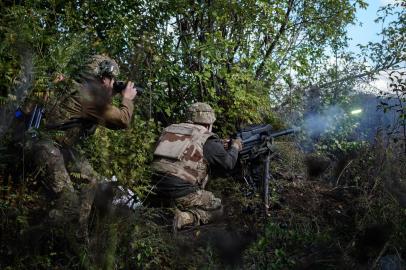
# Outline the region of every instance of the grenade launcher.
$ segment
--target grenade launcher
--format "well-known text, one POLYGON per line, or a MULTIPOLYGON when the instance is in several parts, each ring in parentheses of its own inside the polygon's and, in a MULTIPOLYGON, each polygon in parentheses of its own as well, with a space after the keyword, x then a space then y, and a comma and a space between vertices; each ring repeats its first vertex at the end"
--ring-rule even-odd
POLYGON ((242 176, 247 185, 249 190, 247 194, 248 195, 255 193, 258 189, 261 190, 266 214, 268 215, 269 203, 269 180, 271 177, 269 170, 269 165, 274 152, 273 142, 275 138, 286 135, 292 134, 298 132, 301 128, 296 127, 276 132, 274 132, 271 125, 267 124, 261 124, 257 125, 253 125, 243 129, 236 133, 233 137, 241 139, 243 144, 243 148, 239 154, 239 160, 242 171, 242 176))

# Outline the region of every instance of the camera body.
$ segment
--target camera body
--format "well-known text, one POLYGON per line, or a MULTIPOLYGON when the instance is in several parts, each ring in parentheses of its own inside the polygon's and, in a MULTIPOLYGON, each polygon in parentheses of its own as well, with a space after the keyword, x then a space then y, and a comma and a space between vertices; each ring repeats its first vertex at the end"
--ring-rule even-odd
MULTIPOLYGON (((127 82, 123 81, 115 81, 113 85, 113 91, 116 95, 116 93, 120 93, 126 88, 127 82)), ((139 96, 143 94, 144 90, 145 89, 139 86, 135 85, 134 86, 137 91, 137 95, 139 96)))

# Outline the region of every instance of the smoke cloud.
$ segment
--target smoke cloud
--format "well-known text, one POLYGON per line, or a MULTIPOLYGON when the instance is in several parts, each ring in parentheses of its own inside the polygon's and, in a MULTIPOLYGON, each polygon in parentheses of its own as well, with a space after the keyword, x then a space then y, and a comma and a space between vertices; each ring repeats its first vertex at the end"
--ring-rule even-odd
POLYGON ((312 141, 316 141, 319 137, 329 133, 333 135, 343 131, 346 132, 346 138, 350 141, 366 141, 373 142, 377 132, 381 131, 388 136, 395 137, 400 134, 401 127, 399 124, 400 114, 399 110, 393 109, 384 111, 380 106, 383 103, 390 107, 395 108, 400 101, 393 98, 379 98, 375 95, 371 94, 360 94, 352 97, 352 105, 346 105, 345 109, 338 105, 331 106, 321 111, 315 112, 314 111, 305 113, 302 128, 312 141))
POLYGON ((313 112, 315 113, 307 113, 304 120, 303 127, 304 131, 311 137, 317 137, 324 134, 339 125, 341 120, 345 116, 345 112, 340 106, 336 105, 328 108, 324 110, 319 113, 313 112))

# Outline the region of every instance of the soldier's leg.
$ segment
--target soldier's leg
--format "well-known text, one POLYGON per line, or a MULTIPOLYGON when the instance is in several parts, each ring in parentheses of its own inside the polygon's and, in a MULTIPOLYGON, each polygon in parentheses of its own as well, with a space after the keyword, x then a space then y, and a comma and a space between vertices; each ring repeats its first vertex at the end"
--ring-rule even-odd
POLYGON ((79 230, 77 236, 86 240, 88 240, 88 222, 90 214, 94 200, 96 192, 96 187, 99 177, 99 176, 94 170, 89 161, 73 149, 69 149, 65 154, 65 158, 67 165, 68 169, 72 176, 76 178, 76 182, 78 182, 80 187, 79 196, 80 203, 78 211, 79 217, 79 230))
POLYGON ((68 149, 64 149, 63 153, 67 169, 72 176, 72 177, 76 179, 78 183, 95 183, 99 179, 99 175, 93 168, 87 159, 77 151, 74 149, 70 148, 68 149))
POLYGON ((215 197, 213 193, 203 190, 198 190, 198 191, 176 199, 177 206, 180 210, 175 213, 174 226, 176 229, 180 229, 184 226, 189 225, 194 225, 205 224, 209 223, 212 219, 220 214, 222 210, 221 203, 221 199, 215 197))
POLYGON ((73 192, 74 190, 73 185, 66 168, 63 156, 59 148, 55 146, 53 141, 42 140, 34 144, 33 151, 34 155, 33 159, 35 163, 38 167, 44 167, 46 176, 45 182, 48 187, 52 191, 57 195, 61 193, 64 189, 65 190, 73 192))
POLYGON ((67 224, 67 222, 76 221, 78 220, 77 211, 79 203, 79 199, 74 189, 73 184, 66 168, 64 158, 61 150, 55 146, 54 142, 49 140, 43 140, 36 142, 33 146, 33 153, 34 155, 33 160, 36 166, 45 170, 44 184, 55 194, 55 206, 50 210, 49 215, 51 220, 59 224, 67 224))
POLYGON ((89 218, 94 200, 96 191, 96 185, 91 183, 85 185, 84 186, 83 184, 80 190, 79 197, 79 202, 80 200, 78 213, 79 215, 79 230, 77 233, 77 237, 83 239, 88 240, 88 236, 89 234, 88 230, 89 224, 89 218))

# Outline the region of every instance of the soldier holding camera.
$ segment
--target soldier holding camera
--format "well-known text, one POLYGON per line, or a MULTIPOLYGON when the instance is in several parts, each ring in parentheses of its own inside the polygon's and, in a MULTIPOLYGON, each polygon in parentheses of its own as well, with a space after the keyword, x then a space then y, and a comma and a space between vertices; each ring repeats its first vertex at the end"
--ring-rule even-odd
POLYGON ((88 240, 87 220, 91 210, 95 192, 95 185, 99 181, 99 177, 87 160, 79 155, 74 147, 77 143, 93 133, 98 125, 102 125, 110 129, 120 129, 129 128, 134 107, 132 101, 137 94, 134 83, 129 81, 121 93, 122 97, 120 106, 116 107, 111 104, 115 79, 119 72, 118 65, 114 60, 102 55, 93 56, 77 80, 61 78, 56 84, 55 97, 49 101, 45 110, 45 129, 34 143, 33 148, 34 161, 36 165, 44 168, 47 177, 46 182, 50 191, 56 198, 57 206, 50 212, 50 216, 55 219, 59 217, 68 218, 67 212, 72 214, 72 219, 79 219, 78 239, 88 240))

